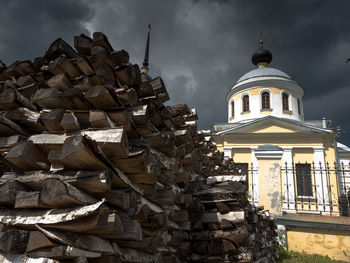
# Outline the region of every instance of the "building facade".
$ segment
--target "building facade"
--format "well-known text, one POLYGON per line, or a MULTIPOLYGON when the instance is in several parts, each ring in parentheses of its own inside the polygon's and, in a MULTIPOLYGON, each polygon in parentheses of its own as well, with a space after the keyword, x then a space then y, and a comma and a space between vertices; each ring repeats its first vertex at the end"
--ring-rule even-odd
MULTIPOLYGON (((328 216, 332 218, 349 215, 349 199, 350 179, 349 172, 350 148, 337 142, 342 134, 341 130, 332 128, 330 120, 308 121, 304 120, 304 113, 303 100, 304 90, 298 83, 285 73, 269 66, 273 54, 264 48, 261 39, 259 50, 253 54, 252 61, 256 68, 245 74, 234 84, 227 94, 226 98, 228 109, 228 123, 218 123, 213 125, 213 135, 219 149, 234 160, 237 171, 248 176, 251 202, 256 205, 262 205, 283 222, 287 216, 296 218, 304 215, 315 216, 323 216, 321 221, 328 216)), ((350 257, 350 246, 348 252, 350 257)), ((289 239, 294 240, 290 235, 289 239)))

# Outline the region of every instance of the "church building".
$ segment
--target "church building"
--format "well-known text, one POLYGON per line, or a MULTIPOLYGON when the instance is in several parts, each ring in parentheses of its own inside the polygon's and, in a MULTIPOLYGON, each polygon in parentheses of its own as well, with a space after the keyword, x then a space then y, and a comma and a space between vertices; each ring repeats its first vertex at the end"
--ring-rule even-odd
MULTIPOLYGON (((328 218, 333 219, 337 217, 349 216, 349 203, 350 175, 349 171, 350 149, 337 141, 343 133, 339 128, 332 128, 330 120, 304 120, 305 115, 303 102, 304 90, 298 83, 287 74, 268 65, 272 60, 272 53, 264 48, 260 39, 259 48, 252 56, 252 61, 256 68, 243 75, 238 80, 228 92, 226 96, 228 111, 228 122, 213 124, 213 136, 217 144, 217 148, 233 159, 236 164, 236 170, 243 175, 247 175, 251 202, 257 206, 263 206, 279 219, 280 224, 296 226, 311 227, 314 219, 329 227, 324 221, 328 218)), ((290 232, 288 244, 298 251, 299 243, 292 244, 291 240, 300 238, 300 230, 295 233, 290 232)), ((316 246, 311 241, 309 249, 316 246)), ((350 231, 350 219, 346 228, 350 231)), ((313 239, 320 238, 314 233, 313 239)), ((307 251, 306 246, 299 249, 307 251)), ((335 249, 335 256, 339 251, 335 249)))

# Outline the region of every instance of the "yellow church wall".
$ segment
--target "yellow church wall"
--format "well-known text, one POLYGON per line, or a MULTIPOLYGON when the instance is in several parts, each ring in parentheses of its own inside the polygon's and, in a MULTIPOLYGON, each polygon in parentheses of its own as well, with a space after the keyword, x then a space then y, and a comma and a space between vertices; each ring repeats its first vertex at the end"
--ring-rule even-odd
MULTIPOLYGON (((235 148, 237 149, 232 149, 232 158, 235 163, 248 163, 248 166, 250 169, 251 165, 251 149, 249 148, 235 148)), ((247 189, 252 189, 252 185, 251 184, 252 180, 252 176, 250 172, 248 172, 248 182, 249 188, 247 189)), ((249 194, 251 194, 250 192, 249 194)))
POLYGON ((296 163, 303 163, 307 162, 308 163, 312 163, 314 160, 314 150, 311 148, 295 148, 292 150, 292 154, 293 162, 296 163))
POLYGON ((293 229, 287 232, 287 238, 288 250, 296 251, 301 253, 316 254, 327 255, 332 258, 338 260, 342 260, 350 263, 350 231, 346 230, 323 229, 319 228, 299 227, 294 227, 293 229))
POLYGON ((280 94, 282 90, 286 90, 291 93, 292 96, 297 97, 297 95, 294 91, 287 89, 283 89, 275 87, 268 87, 270 86, 263 87, 259 86, 261 87, 256 87, 245 89, 240 92, 237 93, 230 97, 229 101, 231 101, 233 99, 236 101, 240 99, 243 94, 243 93, 248 92, 251 94, 249 95, 259 95, 260 91, 264 89, 268 89, 274 94, 280 94))

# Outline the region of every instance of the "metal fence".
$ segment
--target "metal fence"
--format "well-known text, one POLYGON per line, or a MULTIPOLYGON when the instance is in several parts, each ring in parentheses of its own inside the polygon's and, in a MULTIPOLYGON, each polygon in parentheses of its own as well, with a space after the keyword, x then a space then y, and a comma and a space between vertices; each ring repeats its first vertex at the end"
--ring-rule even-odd
MULTIPOLYGON (((309 213, 321 213, 333 215, 350 216, 350 163, 331 164, 327 163, 306 163, 284 163, 280 169, 281 195, 281 203, 283 211, 295 211, 309 213)), ((239 164, 241 174, 247 174, 249 179, 250 197, 251 202, 256 205, 260 205, 259 202, 258 192, 259 182, 254 182, 253 178, 260 178, 258 174, 258 168, 247 164, 239 164)))

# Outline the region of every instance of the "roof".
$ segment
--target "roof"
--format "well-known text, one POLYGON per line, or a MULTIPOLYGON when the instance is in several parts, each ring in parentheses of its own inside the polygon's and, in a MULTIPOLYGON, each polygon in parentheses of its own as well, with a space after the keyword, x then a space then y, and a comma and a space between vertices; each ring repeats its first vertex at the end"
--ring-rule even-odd
POLYGON ((260 68, 257 68, 250 71, 242 76, 237 82, 238 83, 245 80, 256 77, 269 76, 275 76, 285 78, 291 80, 291 77, 285 73, 277 69, 269 67, 264 67, 260 68))

